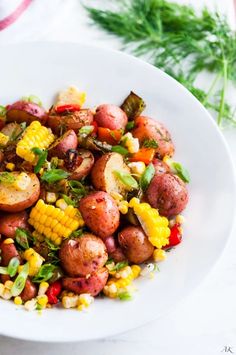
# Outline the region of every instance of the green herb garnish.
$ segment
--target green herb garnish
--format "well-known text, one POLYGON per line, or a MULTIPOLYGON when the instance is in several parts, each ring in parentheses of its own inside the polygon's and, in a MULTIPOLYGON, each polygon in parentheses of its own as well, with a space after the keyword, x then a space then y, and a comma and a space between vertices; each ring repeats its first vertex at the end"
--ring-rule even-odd
POLYGON ((52 277, 54 272, 56 268, 56 266, 51 264, 45 264, 43 265, 42 265, 37 274, 32 280, 33 282, 38 283, 45 281, 47 281, 52 277))
POLYGON ((158 144, 156 140, 152 139, 145 139, 143 143, 143 147, 148 148, 158 148, 158 144))
POLYGON ((43 150, 36 147, 34 148, 32 148, 32 152, 37 155, 38 155, 38 161, 35 167, 34 166, 34 170, 35 174, 39 173, 40 170, 43 166, 46 161, 48 153, 48 151, 47 150, 43 150))
POLYGON ((128 262, 126 261, 123 261, 116 263, 114 267, 109 271, 118 271, 122 269, 123 268, 128 265, 128 262))
POLYGON ((42 101, 35 95, 29 95, 31 96, 26 96, 22 97, 22 101, 28 102, 30 103, 34 103, 38 105, 38 106, 42 106, 42 101))
POLYGON ((14 183, 16 179, 15 177, 12 173, 6 172, 1 172, 0 175, 0 183, 6 184, 10 184, 14 183))
POLYGON ((155 173, 155 169, 153 164, 151 162, 146 168, 140 179, 140 186, 143 191, 145 191, 149 185, 155 173))
POLYGON ((103 1, 108 9, 86 8, 91 19, 104 30, 121 38, 127 50, 131 47, 134 54, 149 59, 151 63, 165 71, 184 85, 209 109, 216 111, 218 115, 217 121, 220 126, 223 121, 236 125, 234 110, 226 101, 228 82, 236 83, 236 32, 231 29, 226 17, 216 12, 212 12, 205 8, 199 13, 192 6, 181 5, 165 0, 128 0, 115 2, 103 1), (212 83, 207 91, 199 89, 195 84, 199 76, 205 70, 215 75, 212 83), (218 92, 217 87, 220 87, 218 92))
POLYGON ((23 290, 25 286, 26 281, 29 273, 29 263, 27 262, 23 267, 21 271, 15 280, 13 285, 11 289, 11 293, 13 297, 15 297, 19 295, 23 290))
POLYGON ((118 296, 121 301, 128 301, 132 300, 133 296, 132 298, 132 294, 126 291, 124 292, 118 293, 118 296))
POLYGON ((86 190, 83 184, 80 182, 76 180, 70 180, 68 183, 68 184, 73 195, 74 195, 78 198, 81 198, 85 196, 86 194, 86 190))
POLYGON ((119 171, 114 171, 115 176, 119 179, 120 182, 124 185, 130 190, 134 189, 138 189, 138 184, 136 180, 131 176, 131 174, 119 171))
POLYGON ((41 180, 46 182, 49 183, 53 183, 59 181, 63 179, 66 179, 69 175, 70 174, 61 169, 52 169, 47 171, 41 176, 41 180))
POLYGON ((8 273, 10 277, 14 277, 16 275, 18 268, 18 267, 20 263, 18 258, 17 257, 13 257, 10 261, 7 268, 8 273))
POLYGON ((62 196, 67 205, 72 205, 74 208, 76 205, 76 201, 73 201, 71 198, 64 194, 62 194, 62 196))
POLYGON ((0 105, 0 117, 5 117, 7 110, 4 106, 0 105))
POLYGON ((135 125, 134 121, 131 121, 127 123, 126 127, 126 131, 132 130, 133 129, 135 125))
POLYGON ((49 249, 53 251, 56 251, 60 249, 60 247, 56 245, 50 240, 47 238, 45 238, 45 241, 49 249))
POLYGON ((79 133, 80 135, 87 136, 93 132, 94 128, 94 126, 92 125, 90 126, 82 126, 84 127, 80 128, 79 133))
POLYGON ((125 148, 123 146, 117 145, 115 147, 114 145, 111 149, 112 152, 116 152, 122 155, 128 155, 129 153, 129 151, 125 148))
POLYGON ((75 237, 73 238, 81 237, 82 236, 84 232, 83 229, 79 229, 71 233, 70 237, 72 238, 75 237))
POLYGON ((185 183, 189 183, 190 181, 190 175, 187 169, 183 167, 180 163, 176 162, 171 162, 171 167, 179 178, 183 180, 185 183))
POLYGON ((27 249, 29 248, 29 244, 28 240, 29 236, 29 232, 24 229, 20 228, 17 228, 15 233, 16 241, 23 249, 27 249))

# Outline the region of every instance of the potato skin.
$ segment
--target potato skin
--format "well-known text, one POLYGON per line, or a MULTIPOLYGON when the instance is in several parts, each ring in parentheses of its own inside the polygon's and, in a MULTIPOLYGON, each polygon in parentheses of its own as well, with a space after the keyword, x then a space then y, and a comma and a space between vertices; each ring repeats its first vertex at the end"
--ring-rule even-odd
POLYGON ((3 240, 0 244, 1 254, 1 260, 0 265, 3 266, 8 266, 8 265, 10 261, 13 257, 16 257, 21 261, 19 254, 14 244, 4 244, 4 242, 3 240))
POLYGON ((158 146, 156 149, 156 154, 161 158, 166 155, 171 156, 174 154, 174 146, 170 134, 165 127, 161 123, 154 120, 148 117, 144 116, 140 116, 135 119, 135 127, 132 131, 133 136, 139 139, 141 145, 147 139, 153 139, 157 142, 158 146))
POLYGON ((111 196, 105 192, 99 191, 90 194, 80 200, 79 209, 81 213, 86 225, 97 235, 103 239, 111 235, 115 232, 119 225, 120 218, 120 214, 117 206, 115 202, 111 196))
POLYGON ((69 278, 63 278, 62 280, 62 284, 63 288, 69 291, 71 291, 77 294, 89 293, 91 296, 95 296, 99 294, 103 289, 106 284, 109 275, 108 270, 104 267, 93 273, 92 273, 90 277, 86 278, 87 277, 69 278))
MULTIPOLYGON (((40 183, 36 175, 32 173, 27 173, 31 178, 31 183, 27 190, 23 191, 16 191, 10 184, 9 186, 2 184, 3 185, 0 190, 0 210, 8 212, 19 212, 23 211, 27 208, 32 206, 38 199, 40 194, 40 183)), ((11 173, 16 176, 20 173, 18 172, 11 173)))
POLYGON ((169 172, 170 172, 170 169, 168 165, 164 162, 163 161, 156 158, 155 158, 152 163, 153 163, 155 170, 155 175, 164 173, 169 172))
POLYGON ((67 151, 70 149, 76 149, 78 144, 77 136, 74 130, 69 130, 66 132, 53 143, 50 147, 48 151, 48 154, 49 158, 53 157, 57 157, 61 159, 64 159, 67 151))
POLYGON ((47 122, 48 127, 50 127, 55 133, 59 134, 61 128, 68 130, 72 129, 73 130, 74 130, 76 134, 82 126, 87 125, 91 125, 91 124, 93 120, 93 114, 91 110, 87 109, 82 109, 79 111, 74 112, 66 115, 59 115, 53 110, 50 111, 49 116, 47 122))
POLYGON ((7 122, 15 122, 20 123, 25 122, 28 124, 35 120, 39 121, 43 124, 46 122, 47 118, 47 114, 44 108, 43 108, 35 103, 32 103, 24 101, 17 101, 8 107, 6 115, 7 122))
POLYGON ((127 125, 128 119, 126 113, 119 107, 115 105, 108 104, 104 104, 99 106, 98 105, 94 119, 97 123, 99 127, 103 127, 108 128, 112 130, 121 129, 125 129, 126 125, 127 125))
POLYGON ((153 208, 157 208, 160 214, 164 216, 169 217, 179 214, 183 210, 184 210, 188 202, 188 192, 185 183, 177 176, 173 174, 169 173, 165 173, 154 176, 146 192, 146 196, 148 201, 153 208))
POLYGON ((129 226, 121 231, 118 235, 118 240, 121 247, 125 255, 129 261, 134 263, 139 264, 147 260, 152 256, 154 249, 153 245, 149 242, 148 238, 145 234, 141 227, 129 226))
POLYGON ((121 248, 122 247, 117 246, 118 243, 114 237, 115 236, 110 236, 106 238, 105 238, 104 242, 106 246, 108 253, 109 256, 116 262, 120 262, 126 260, 126 258, 121 248))
POLYGON ((85 276, 95 271, 104 266, 108 258, 107 251, 105 245, 101 239, 91 234, 87 233, 80 237, 81 238, 76 238, 65 240, 62 244, 59 252, 59 256, 61 261, 61 265, 66 272, 70 276, 85 276))
POLYGON ((79 149, 77 150, 78 154, 78 159, 80 163, 78 167, 72 168, 74 169, 69 170, 70 174, 69 179, 74 180, 81 180, 81 179, 86 177, 90 172, 94 164, 94 158, 93 154, 89 150, 83 149, 79 149), (82 159, 82 163, 81 161, 82 159))
POLYGON ((20 212, 11 214, 7 214, 0 217, 0 234, 1 234, 8 238, 14 238, 15 236, 16 229, 19 228, 28 229, 29 227, 28 223, 27 222, 28 218, 28 214, 24 211, 20 212))
POLYGON ((25 287, 20 295, 21 299, 22 297, 23 302, 26 302, 37 296, 37 289, 34 283, 28 278, 26 281, 25 287))

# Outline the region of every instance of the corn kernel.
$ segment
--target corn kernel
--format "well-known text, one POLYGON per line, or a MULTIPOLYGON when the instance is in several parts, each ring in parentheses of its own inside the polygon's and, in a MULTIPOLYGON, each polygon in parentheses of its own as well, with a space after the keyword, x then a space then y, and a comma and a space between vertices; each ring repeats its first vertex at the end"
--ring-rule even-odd
POLYGON ((23 302, 20 296, 16 296, 14 299, 14 303, 17 305, 22 305, 23 302))
POLYGON ((43 296, 46 292, 48 290, 49 284, 46 282, 44 281, 40 283, 38 292, 38 296, 43 296))
POLYGON ((13 171, 15 168, 15 164, 13 163, 7 163, 6 165, 6 169, 10 171, 13 171))
POLYGON ((56 206, 62 210, 64 211, 68 206, 64 199, 60 199, 56 201, 56 206))
POLYGON ((74 294, 71 296, 66 296, 62 297, 62 303, 63 307, 67 309, 72 308, 73 308, 77 307, 78 303, 79 296, 74 294))
POLYGON ((9 137, 1 132, 0 133, 0 146, 6 146, 9 140, 9 137))
POLYGON ((144 162, 132 162, 128 164, 128 165, 131 170, 132 174, 133 174, 138 178, 140 178, 144 172, 146 168, 146 166, 144 162))
POLYGON ((4 240, 3 244, 14 244, 14 240, 12 238, 8 238, 4 240))
POLYGON ((13 285, 13 281, 9 280, 7 280, 4 285, 5 288, 9 290, 11 290, 11 289, 13 285))
POLYGON ((182 225, 180 224, 184 224, 185 220, 184 216, 180 215, 177 215, 175 221, 176 223, 182 225))
POLYGON ((114 200, 118 201, 122 201, 123 200, 123 196, 119 193, 115 191, 112 191, 110 194, 114 200))
POLYGON ((162 261, 166 259, 166 252, 164 250, 160 249, 155 249, 153 253, 153 257, 154 261, 162 261))
POLYGON ((128 212, 128 205, 129 205, 127 201, 123 201, 119 202, 118 206, 120 213, 125 214, 129 213, 128 212))
POLYGON ((37 300, 33 298, 33 299, 30 300, 25 303, 24 306, 27 311, 32 311, 36 309, 37 305, 37 300))
POLYGON ((3 299, 8 300, 12 298, 12 295, 10 290, 6 288, 5 287, 2 295, 2 297, 3 299))
POLYGON ((4 284, 0 283, 0 297, 2 297, 4 290, 5 289, 4 284))
POLYGON ((57 196, 57 194, 53 192, 47 192, 46 195, 46 199, 47 203, 52 203, 56 202, 57 196))
POLYGON ((58 99, 56 103, 56 107, 59 106, 61 106, 67 104, 76 104, 80 106, 82 106, 84 103, 86 99, 86 93, 84 92, 79 92, 77 88, 73 86, 72 86, 67 89, 67 90, 62 92, 58 95, 58 99))
POLYGON ((41 307, 46 308, 48 302, 48 298, 47 295, 42 295, 37 297, 37 302, 41 307))

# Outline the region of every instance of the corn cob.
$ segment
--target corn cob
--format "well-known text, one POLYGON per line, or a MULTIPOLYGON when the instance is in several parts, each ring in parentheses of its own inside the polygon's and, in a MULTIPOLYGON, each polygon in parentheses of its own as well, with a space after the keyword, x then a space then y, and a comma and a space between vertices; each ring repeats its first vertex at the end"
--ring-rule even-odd
POLYGON ((73 231, 74 231, 85 224, 80 214, 79 210, 70 205, 63 210, 52 205, 45 204, 43 200, 39 200, 36 205, 36 206, 32 208, 30 215, 29 222, 35 229, 39 233, 43 235, 55 243, 55 244, 60 245, 63 238, 68 238, 73 231))
POLYGON ((37 160, 37 156, 32 152, 32 148, 36 147, 41 149, 45 149, 49 147, 49 145, 53 142, 55 138, 53 134, 52 135, 51 130, 43 126, 37 121, 33 121, 26 129, 22 139, 18 142, 16 149, 16 154, 25 160, 33 164, 35 164, 37 160))
POLYGON ((112 298, 116 298, 119 294, 120 291, 123 290, 132 283, 133 280, 139 276, 141 269, 138 265, 132 265, 131 267, 129 266, 124 267, 124 268, 119 271, 120 278, 117 278, 118 275, 116 275, 110 279, 104 288, 103 291, 106 296, 112 298), (125 270, 126 277, 122 277, 122 274, 125 270))
POLYGON ((151 244, 158 248, 162 248, 163 246, 167 245, 169 241, 170 231, 168 224, 168 219, 165 217, 161 217, 156 209, 152 208, 148 203, 142 203, 136 198, 132 198, 129 203, 129 207, 133 208, 134 211, 143 229, 148 237, 151 244))

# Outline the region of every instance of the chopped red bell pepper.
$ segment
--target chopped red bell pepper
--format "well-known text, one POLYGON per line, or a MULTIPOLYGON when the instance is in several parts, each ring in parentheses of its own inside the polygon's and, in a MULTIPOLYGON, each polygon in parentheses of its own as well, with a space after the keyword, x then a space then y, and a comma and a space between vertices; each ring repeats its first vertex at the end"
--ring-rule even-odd
POLYGON ((60 294, 62 289, 61 282, 59 281, 54 281, 49 287, 46 293, 46 296, 47 294, 49 304, 57 304, 59 300, 58 301, 58 297, 60 294))
POLYGON ((71 112, 79 111, 80 109, 80 105, 72 104, 67 104, 65 105, 57 106, 55 109, 56 113, 71 112))
POLYGON ((107 128, 102 127, 98 127, 98 138, 101 142, 105 142, 112 145, 116 145, 120 140, 122 136, 122 130, 111 130, 107 128))
POLYGON ((171 230, 170 236, 169 239, 169 244, 164 247, 164 249, 170 248, 175 246, 182 242, 182 235, 180 229, 180 225, 176 223, 170 230, 171 230))

